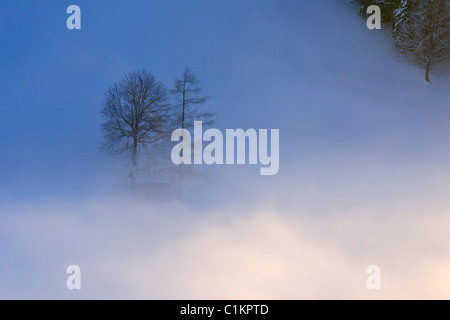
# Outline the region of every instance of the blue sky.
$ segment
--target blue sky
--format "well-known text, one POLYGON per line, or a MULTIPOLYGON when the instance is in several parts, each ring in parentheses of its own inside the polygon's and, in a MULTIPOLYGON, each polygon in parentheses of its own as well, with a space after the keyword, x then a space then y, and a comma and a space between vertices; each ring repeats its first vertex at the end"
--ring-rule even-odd
MULTIPOLYGON (((440 144, 447 134, 445 119, 449 115, 438 92, 446 81, 439 81, 432 87, 425 87, 421 81, 421 70, 400 63, 386 32, 367 31, 364 20, 354 16, 354 7, 330 0, 325 6, 308 1, 300 3, 289 1, 174 1, 78 1, 82 14, 82 30, 67 30, 66 25, 66 9, 72 2, 5 2, 0 5, 2 13, 0 39, 3 49, 0 53, 2 100, 0 120, 0 136, 2 143, 1 189, 3 197, 28 198, 86 195, 107 187, 111 170, 109 159, 97 151, 101 138, 99 112, 106 88, 128 72, 145 68, 170 87, 186 66, 190 66, 202 81, 203 92, 213 97, 206 107, 218 112, 216 127, 223 128, 281 128, 281 169, 278 176, 257 183, 265 184, 284 177, 293 177, 292 172, 302 169, 319 179, 324 168, 337 166, 341 157, 347 167, 354 167, 353 160, 362 166, 371 165, 373 157, 378 157, 396 172, 395 166, 404 167, 405 160, 423 168, 429 166, 426 162, 445 158, 440 154, 424 158, 424 150, 448 154, 440 144), (431 112, 425 110, 422 103, 434 100, 431 112), (415 91, 415 98, 407 97, 410 91, 415 91)), ((228 167, 225 174, 236 170, 228 167)))
POLYGON ((73 192, 69 184, 76 184, 79 178, 92 175, 94 171, 101 171, 104 160, 96 150, 100 141, 99 124, 101 120, 98 115, 106 88, 129 71, 145 68, 168 86, 172 86, 174 79, 180 75, 186 65, 190 65, 203 81, 205 93, 218 92, 221 87, 223 92, 236 74, 230 71, 229 65, 246 55, 245 27, 252 14, 252 6, 227 3, 186 2, 182 1, 164 2, 136 1, 129 3, 122 1, 81 1, 77 3, 82 9, 82 31, 69 31, 65 26, 67 17, 66 8, 72 2, 32 2, 19 1, 12 3, 2 3, 0 9, 2 13, 0 37, 3 49, 0 54, 2 97, 2 110, 0 132, 3 148, 4 165, 0 168, 3 183, 15 190, 42 192, 42 181, 58 184, 73 192))
POLYGON ((270 2, 206 1, 134 1, 130 3, 122 1, 78 1, 82 14, 82 30, 67 30, 66 25, 66 8, 72 2, 29 2, 1 3, 2 23, 0 38, 5 49, 0 54, 2 97, 2 110, 0 132, 3 143, 4 162, 1 168, 3 196, 20 197, 39 197, 62 193, 67 196, 92 191, 89 187, 95 185, 95 176, 101 176, 107 161, 97 150, 101 138, 99 130, 101 119, 99 115, 104 92, 108 86, 122 78, 125 73, 145 68, 170 87, 186 66, 190 66, 202 81, 204 93, 214 96, 208 108, 219 112, 218 127, 256 127, 259 122, 270 128, 272 118, 269 114, 277 109, 278 98, 272 95, 283 85, 279 78, 271 79, 271 84, 265 81, 271 77, 274 56, 264 54, 270 49, 266 44, 271 35, 271 24, 281 17, 269 18, 268 13, 275 9, 282 11, 284 5, 277 6, 270 2), (274 106, 269 109, 260 103, 269 104, 273 98, 274 106), (258 73, 252 75, 257 60, 258 73))

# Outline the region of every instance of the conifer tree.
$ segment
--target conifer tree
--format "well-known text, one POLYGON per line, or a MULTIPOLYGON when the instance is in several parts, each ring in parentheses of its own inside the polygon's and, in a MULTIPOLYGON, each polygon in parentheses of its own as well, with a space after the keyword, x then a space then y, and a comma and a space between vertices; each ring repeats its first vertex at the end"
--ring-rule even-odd
POLYGON ((425 77, 426 81, 430 82, 430 72, 433 66, 450 60, 450 29, 449 4, 447 0, 402 0, 399 7, 394 13, 395 23, 393 33, 395 44, 399 51, 409 57, 415 63, 421 66, 425 69, 425 77))

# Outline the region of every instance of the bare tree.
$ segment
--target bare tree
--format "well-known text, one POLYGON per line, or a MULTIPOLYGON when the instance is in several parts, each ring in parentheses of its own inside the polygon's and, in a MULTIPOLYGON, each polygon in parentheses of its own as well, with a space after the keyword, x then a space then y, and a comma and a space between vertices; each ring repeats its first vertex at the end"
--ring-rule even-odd
POLYGON ((197 86, 200 82, 192 72, 190 68, 186 67, 182 77, 175 80, 175 88, 171 92, 176 99, 176 103, 174 107, 175 116, 175 120, 182 129, 192 127, 194 120, 203 121, 203 125, 207 126, 212 124, 214 121, 214 117, 215 113, 198 110, 201 105, 205 103, 211 98, 208 96, 199 96, 201 88, 197 86))
POLYGON ((150 73, 144 70, 128 73, 123 80, 112 85, 106 92, 102 110, 101 111, 104 118, 102 129, 104 135, 103 148, 105 151, 113 155, 127 154, 130 158, 133 170, 136 171, 137 164, 140 151, 148 150, 150 146, 155 145, 163 139, 168 136, 168 117, 169 113, 168 92, 166 88, 150 73))
POLYGON ((433 66, 450 60, 450 27, 449 4, 447 0, 402 0, 400 6, 394 13, 396 20, 394 30, 394 37, 396 45, 400 52, 410 57, 416 63, 425 68, 425 77, 426 81, 430 82, 430 72, 433 66))
MULTIPOLYGON (((200 82, 190 68, 186 67, 181 78, 182 79, 176 79, 174 89, 170 91, 175 100, 175 103, 172 111, 174 112, 173 119, 175 121, 174 126, 178 128, 187 129, 194 126, 194 121, 202 121, 204 127, 210 126, 214 121, 215 113, 206 111, 201 109, 202 105, 206 103, 210 98, 209 96, 200 96, 201 88, 198 86, 200 82)), ((173 173, 178 180, 179 186, 179 197, 181 197, 183 180, 188 180, 207 177, 206 173, 201 171, 197 168, 179 165, 173 173)))

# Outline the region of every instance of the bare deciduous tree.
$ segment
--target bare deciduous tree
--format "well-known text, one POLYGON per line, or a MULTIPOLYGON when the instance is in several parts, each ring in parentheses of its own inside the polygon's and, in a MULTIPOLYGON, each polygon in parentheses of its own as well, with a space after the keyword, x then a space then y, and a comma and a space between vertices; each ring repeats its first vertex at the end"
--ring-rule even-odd
POLYGON ((143 70, 128 73, 123 80, 112 85, 106 92, 103 107, 101 112, 104 117, 104 121, 102 125, 102 130, 104 135, 103 148, 106 151, 114 155, 127 154, 130 158, 133 170, 136 170, 138 159, 138 154, 143 150, 147 150, 152 145, 156 144, 168 135, 168 118, 169 114, 168 93, 167 89, 151 74, 143 70))
MULTIPOLYGON (((215 113, 206 111, 200 109, 202 105, 206 103, 210 98, 209 96, 200 96, 201 89, 198 85, 200 82, 190 68, 186 67, 181 79, 176 79, 174 88, 171 92, 175 100, 175 103, 172 110, 173 114, 174 126, 179 128, 186 129, 190 128, 194 126, 194 121, 201 121, 204 127, 210 126, 214 121, 215 113)), ((201 177, 206 178, 206 174, 198 169, 196 168, 179 165, 177 169, 174 173, 177 176, 179 185, 179 197, 181 197, 183 180, 189 180, 201 177)))
POLYGON ((175 80, 175 88, 170 92, 175 96, 176 102, 174 111, 175 113, 175 121, 180 124, 182 129, 192 127, 194 120, 203 121, 203 125, 207 126, 212 124, 215 113, 198 110, 201 105, 205 103, 211 98, 207 96, 199 96, 201 88, 197 86, 200 82, 192 72, 190 68, 187 67, 184 72, 182 78, 175 80))

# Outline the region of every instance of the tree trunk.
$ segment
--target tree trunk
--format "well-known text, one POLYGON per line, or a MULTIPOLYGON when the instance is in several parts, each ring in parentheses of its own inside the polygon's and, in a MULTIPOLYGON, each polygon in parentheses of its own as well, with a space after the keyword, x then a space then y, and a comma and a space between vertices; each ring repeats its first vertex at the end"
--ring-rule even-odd
POLYGON ((132 155, 131 160, 134 171, 135 170, 137 166, 137 158, 136 160, 137 154, 137 141, 135 138, 133 142, 132 155))
POLYGON ((183 89, 182 96, 183 94, 182 108, 182 129, 186 128, 185 127, 185 122, 184 124, 185 118, 185 114, 186 96, 186 76, 185 76, 183 84, 183 89))
MULTIPOLYGON (((185 117, 186 97, 186 72, 185 72, 183 80, 182 99, 182 138, 184 142, 185 117)), ((179 192, 178 196, 180 201, 182 198, 182 193, 183 185, 182 187, 183 179, 183 171, 182 167, 183 163, 182 162, 179 166, 178 174, 179 180, 179 192)), ((184 151, 182 148, 181 153, 182 158, 184 155, 184 151)))
POLYGON ((426 76, 426 81, 431 83, 429 76, 430 70, 430 63, 427 63, 426 68, 426 74, 425 78, 426 76))

